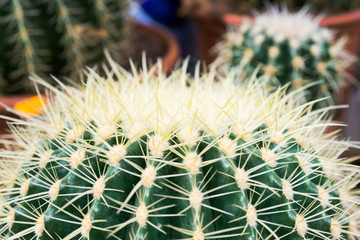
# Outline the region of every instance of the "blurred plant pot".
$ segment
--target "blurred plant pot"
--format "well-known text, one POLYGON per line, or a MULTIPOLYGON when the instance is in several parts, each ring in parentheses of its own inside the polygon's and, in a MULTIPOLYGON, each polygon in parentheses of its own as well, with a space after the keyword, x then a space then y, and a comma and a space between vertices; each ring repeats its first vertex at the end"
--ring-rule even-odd
POLYGON ((127 31, 127 34, 118 51, 111 53, 113 59, 126 69, 131 71, 131 66, 129 62, 130 57, 137 67, 141 67, 142 63, 143 53, 145 53, 147 62, 151 64, 155 64, 159 58, 162 59, 162 72, 169 73, 173 69, 180 55, 180 48, 178 43, 174 36, 167 30, 159 25, 151 24, 145 24, 133 21, 130 21, 127 31))
POLYGON ((208 64, 215 60, 216 56, 211 50, 214 45, 219 41, 226 30, 226 23, 222 20, 220 15, 214 14, 205 14, 203 15, 197 15, 193 17, 196 29, 196 34, 197 44, 199 51, 201 60, 208 64))
MULTIPOLYGON (((17 111, 27 116, 40 114, 43 108, 42 105, 44 102, 46 105, 46 99, 43 97, 39 98, 38 96, 28 95, 17 95, 15 96, 1 96, 0 99, 1 104, 0 107, 0 115, 5 117, 18 118, 19 116, 10 111, 7 110, 7 108, 15 109, 17 111)), ((8 120, 0 117, 0 135, 9 133, 9 128, 7 124, 8 120)))

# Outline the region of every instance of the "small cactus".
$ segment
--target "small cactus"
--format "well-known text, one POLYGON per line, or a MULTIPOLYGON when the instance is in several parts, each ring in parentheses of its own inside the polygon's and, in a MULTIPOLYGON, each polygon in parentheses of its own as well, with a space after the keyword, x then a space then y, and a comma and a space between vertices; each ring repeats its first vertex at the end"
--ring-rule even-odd
POLYGON ((304 10, 297 13, 290 13, 285 9, 280 10, 276 8, 272 8, 256 17, 253 23, 246 21, 238 27, 234 27, 225 35, 225 39, 218 45, 218 62, 222 65, 224 65, 223 70, 240 66, 244 67, 242 74, 248 75, 253 73, 256 68, 260 65, 259 74, 265 74, 268 79, 268 86, 275 88, 286 84, 290 84, 289 90, 297 89, 307 84, 316 84, 308 89, 304 92, 306 101, 312 101, 324 97, 328 97, 327 101, 319 102, 315 107, 322 107, 328 105, 333 104, 335 99, 334 94, 339 85, 339 80, 344 69, 351 61, 353 57, 343 51, 344 38, 334 42, 333 35, 330 30, 319 27, 318 23, 319 19, 315 19, 304 10))
POLYGON ((52 93, 43 116, 26 120, 15 120, 14 141, 6 151, 1 152, 1 189, 0 234, 2 239, 53 239, 129 239, 133 240, 190 239, 197 240, 214 239, 355 239, 360 236, 357 226, 359 218, 359 200, 353 189, 359 181, 359 168, 348 164, 349 160, 339 157, 351 143, 338 140, 332 135, 323 134, 325 129, 330 123, 322 117, 328 109, 310 111, 309 104, 297 106, 293 94, 287 96, 282 88, 269 95, 255 77, 246 87, 235 84, 232 73, 220 81, 213 70, 194 79, 188 76, 185 69, 175 71, 168 77, 146 69, 140 74, 130 74, 111 62, 105 79, 90 69, 87 75, 87 84, 77 88, 64 86, 61 91, 40 80, 51 89, 52 93))
POLYGON ((69 76, 82 70, 84 66, 94 64, 102 59, 103 49, 113 47, 122 37, 122 27, 125 14, 124 9, 126 4, 124 0, 41 0, 1 0, 0 5, 0 69, 1 93, 9 93, 27 91, 32 87, 29 76, 33 73, 46 77, 52 76, 69 76))

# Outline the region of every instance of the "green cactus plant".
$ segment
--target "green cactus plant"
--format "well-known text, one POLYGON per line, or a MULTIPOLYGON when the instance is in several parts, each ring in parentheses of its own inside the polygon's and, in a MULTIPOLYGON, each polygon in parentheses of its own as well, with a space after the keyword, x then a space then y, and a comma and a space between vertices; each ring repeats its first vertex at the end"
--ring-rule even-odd
POLYGON ((44 0, 3 0, 0 4, 0 72, 1 88, 0 93, 11 93, 29 90, 32 86, 29 76, 33 73, 46 77, 52 76, 71 76, 83 69, 84 65, 93 65, 103 58, 103 48, 114 48, 122 36, 122 28, 124 20, 126 2, 122 0, 56 0, 52 1, 44 0))
POLYGON ((215 64, 219 64, 223 71, 241 66, 244 70, 243 74, 249 75, 261 64, 259 74, 265 74, 267 77, 268 86, 275 88, 286 84, 290 84, 289 91, 296 89, 310 83, 319 83, 309 88, 304 92, 304 97, 305 101, 312 101, 324 97, 328 97, 327 101, 320 102, 314 107, 322 107, 328 105, 333 104, 335 100, 335 92, 339 85, 340 78, 345 76, 344 69, 355 59, 342 48, 345 42, 344 38, 334 42, 332 31, 319 27, 318 21, 305 11, 301 11, 296 13, 290 13, 285 9, 280 10, 276 8, 271 8, 266 12, 257 16, 253 22, 246 21, 241 25, 237 27, 235 26, 226 33, 223 42, 218 44, 217 50, 218 58, 215 64))
POLYGON ((129 74, 110 60, 107 78, 103 78, 90 69, 87 75, 87 84, 77 88, 65 86, 60 90, 39 79, 53 92, 42 116, 25 120, 15 120, 14 142, 7 144, 9 149, 1 152, 1 189, 0 234, 2 239, 64 239, 152 239, 194 239, 355 239, 360 236, 356 225, 359 220, 359 199, 353 189, 359 181, 359 168, 348 164, 349 160, 340 158, 341 153, 353 144, 335 139, 334 134, 323 134, 330 122, 321 117, 328 109, 311 111, 308 103, 298 107, 293 93, 287 96, 283 88, 269 95, 255 77, 246 87, 235 84, 232 73, 220 81, 213 70, 200 76, 198 70, 195 79, 187 75, 185 67, 167 77, 155 71, 157 66, 140 74, 129 74))

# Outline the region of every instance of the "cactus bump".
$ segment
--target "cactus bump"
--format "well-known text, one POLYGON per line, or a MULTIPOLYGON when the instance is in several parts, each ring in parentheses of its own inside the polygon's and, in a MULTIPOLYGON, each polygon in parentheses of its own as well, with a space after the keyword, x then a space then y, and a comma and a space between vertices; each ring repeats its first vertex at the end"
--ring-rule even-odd
POLYGON ((333 104, 336 100, 335 93, 339 86, 346 76, 345 68, 354 61, 354 57, 347 53, 343 48, 346 41, 344 38, 335 41, 333 33, 329 30, 319 26, 319 19, 312 16, 304 9, 296 13, 291 13, 286 9, 279 9, 273 6, 265 12, 255 17, 254 22, 245 21, 239 26, 232 26, 225 36, 223 41, 217 45, 218 63, 225 72, 230 68, 244 68, 243 75, 251 75, 260 65, 259 74, 264 74, 267 78, 268 86, 275 89, 279 86, 289 84, 289 91, 297 89, 308 84, 314 85, 308 88, 304 92, 304 100, 309 102, 321 98, 327 98, 327 100, 318 103, 315 107, 322 107, 333 104))
POLYGON ((10 93, 28 91, 34 87, 28 77, 33 73, 49 79, 50 74, 57 77, 67 76, 68 77, 77 75, 85 65, 94 65, 103 59, 103 48, 113 49, 122 38, 126 4, 125 0, 53 0, 49 1, 37 0, 3 0, 0 4, 0 85, 2 93, 10 93))
POLYGON ((355 239, 359 237, 359 199, 354 188, 359 182, 359 167, 349 164, 350 159, 339 157, 353 143, 339 140, 332 134, 324 134, 325 130, 331 123, 322 116, 330 109, 311 110, 311 104, 298 105, 293 94, 286 94, 284 87, 271 94, 265 92, 263 84, 255 76, 244 86, 234 83, 234 73, 222 78, 212 70, 192 77, 187 74, 185 66, 168 76, 156 72, 156 67, 132 75, 110 61, 106 77, 101 77, 93 70, 87 71, 87 83, 80 86, 62 86, 60 90, 38 78, 34 80, 49 88, 48 104, 42 116, 14 121, 13 130, 14 138, 1 153, 1 187, 0 238, 9 240, 22 239, 54 240, 83 239, 141 240, 182 239, 202 240, 209 239, 355 239))

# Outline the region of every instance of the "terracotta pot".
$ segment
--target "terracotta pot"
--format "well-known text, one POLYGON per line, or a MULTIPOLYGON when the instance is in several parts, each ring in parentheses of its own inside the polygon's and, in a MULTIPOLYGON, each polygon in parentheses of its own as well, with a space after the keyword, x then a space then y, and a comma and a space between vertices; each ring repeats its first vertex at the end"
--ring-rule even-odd
POLYGON ((127 27, 128 32, 124 40, 121 44, 120 50, 112 54, 113 59, 126 69, 130 70, 129 58, 132 59, 136 66, 142 67, 142 60, 143 52, 146 53, 147 60, 155 64, 158 58, 162 58, 162 72, 169 73, 173 69, 180 55, 180 48, 178 43, 174 36, 167 30, 159 25, 151 24, 145 24, 133 21, 132 20, 127 27))
MULTIPOLYGON (((13 113, 9 111, 7 111, 7 108, 15 109, 17 111, 21 112, 26 115, 35 115, 39 114, 42 108, 42 106, 41 108, 42 102, 47 102, 43 96, 41 102, 40 98, 38 96, 24 95, 18 95, 14 96, 4 97, 0 97, 0 103, 1 101, 0 110, 0 114, 1 116, 17 118, 18 116, 13 113)), ((7 120, 2 118, 0 118, 0 135, 5 134, 9 132, 9 129, 7 125, 7 120)))
POLYGON ((14 96, 4 96, 0 97, 0 101, 2 104, 0 106, 0 113, 2 113, 7 112, 5 107, 14 108, 15 105, 19 102, 23 101, 32 97, 32 95, 18 95, 14 96))
POLYGON ((223 21, 228 25, 241 25, 244 21, 246 19, 252 21, 254 20, 254 18, 253 16, 239 15, 229 13, 222 15, 222 21, 223 21))
MULTIPOLYGON (((7 107, 13 108, 16 103, 29 97, 31 96, 13 96, 11 97, 0 97, 0 102, 4 105, 0 105, 0 115, 3 116, 10 117, 15 117, 15 115, 7 111, 6 108, 7 107)), ((0 118, 0 135, 2 135, 8 133, 8 131, 7 120, 0 118)))
POLYGON ((180 56, 180 48, 178 43, 174 36, 167 30, 164 28, 158 25, 152 24, 146 25, 138 23, 137 23, 139 28, 140 28, 158 37, 160 41, 161 41, 165 44, 167 49, 165 55, 162 56, 162 69, 165 73, 169 73, 172 70, 180 56))
POLYGON ((197 46, 199 50, 201 60, 208 64, 215 60, 216 56, 211 50, 216 43, 221 40, 222 35, 226 32, 226 22, 221 20, 221 16, 215 15, 199 15, 193 18, 196 26, 196 30, 197 46))

